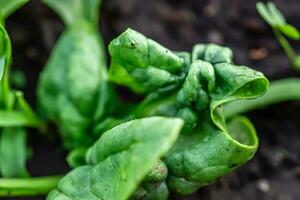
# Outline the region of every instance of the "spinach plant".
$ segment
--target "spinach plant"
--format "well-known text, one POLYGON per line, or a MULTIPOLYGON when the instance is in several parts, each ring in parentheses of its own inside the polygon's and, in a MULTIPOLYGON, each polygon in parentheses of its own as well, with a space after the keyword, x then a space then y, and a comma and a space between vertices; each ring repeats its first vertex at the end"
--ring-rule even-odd
MULTIPOLYGON (((241 100, 233 102, 228 103, 225 107, 225 115, 229 117, 250 111, 255 109, 264 108, 270 105, 278 103, 300 99, 300 90, 297 88, 300 88, 300 78, 287 78, 279 80, 271 81, 269 90, 267 91, 265 95, 259 98, 248 101, 241 100)), ((292 25, 288 24, 284 16, 272 2, 269 2, 265 4, 261 2, 257 2, 257 10, 263 19, 271 26, 274 33, 277 39, 284 50, 286 54, 290 60, 294 69, 299 71, 300 67, 300 57, 296 53, 293 48, 290 44, 286 37, 290 39, 296 40, 300 40, 300 34, 298 30, 292 25)))
MULTIPOLYGON (((0 179, 0 196, 15 196, 44 194, 53 189, 46 198, 50 200, 97 199, 108 200, 145 199, 162 200, 167 199, 170 193, 189 194, 231 172, 250 160, 257 150, 258 140, 255 129, 247 118, 240 116, 227 119, 223 109, 223 105, 240 99, 247 100, 259 97, 265 93, 269 83, 263 74, 244 66, 234 65, 233 54, 228 48, 212 44, 196 44, 191 52, 174 52, 136 31, 129 29, 113 40, 108 47, 111 58, 109 73, 107 71, 103 44, 98 28, 98 10, 101 0, 43 0, 46 4, 55 10, 62 18, 66 27, 50 56, 49 60, 39 79, 38 88, 39 111, 44 119, 54 122, 59 128, 65 148, 71 152, 67 159, 73 170, 64 176, 40 177, 10 178, 0 179), (111 84, 115 83, 127 87, 144 98, 141 103, 136 103, 129 109, 120 109, 131 104, 127 102, 120 103, 111 84)), ((4 102, 4 115, 13 117, 0 118, 0 123, 12 133, 18 133, 12 129, 28 126, 38 127, 42 124, 25 101, 21 93, 10 89, 8 83, 8 68, 11 58, 9 38, 1 25, 0 43, 0 68, 3 72, 0 100, 4 102)), ((7 141, 18 138, 8 134, 7 141)), ((24 158, 25 149, 17 155, 24 158)))
POLYGON ((1 176, 7 178, 28 176, 26 165, 27 156, 26 131, 23 127, 33 127, 40 128, 44 125, 32 110, 29 105, 25 100, 21 91, 14 90, 10 87, 9 80, 9 75, 11 62, 11 43, 8 34, 5 29, 5 20, 10 14, 27 1, 21 0, 10 0, 12 1, 1 0, 0 3, 0 56, 0 77, 1 81, 0 86, 0 125, 1 129, 0 140, 0 172, 1 176))
MULTIPOLYGON (((231 49, 212 44, 196 44, 192 52, 174 52, 166 48, 136 31, 128 29, 109 44, 109 51, 112 59, 109 74, 109 80, 128 87, 137 93, 144 94, 145 98, 134 110, 128 114, 125 120, 140 118, 117 126, 105 132, 100 138, 86 153, 86 164, 73 170, 60 181, 57 189, 49 194, 48 199, 129 199, 167 199, 170 191, 182 194, 189 194, 194 192, 199 188, 211 183, 242 165, 252 158, 258 146, 258 141, 254 127, 246 117, 235 117, 227 123, 222 110, 223 104, 239 99, 251 99, 263 95, 268 87, 268 81, 261 73, 244 66, 238 66, 233 63, 231 49), (182 130, 182 122, 175 118, 181 118, 184 123, 182 130)), ((113 122, 108 123, 98 123, 102 130, 108 129, 113 122)), ((115 124, 119 123, 121 119, 115 119, 115 124)))
POLYGON ((269 2, 265 4, 261 2, 257 2, 257 10, 263 19, 271 26, 274 33, 278 41, 284 50, 291 62, 295 69, 298 70, 300 69, 300 56, 296 54, 296 53, 286 38, 286 37, 293 40, 300 40, 300 32, 292 25, 287 23, 285 18, 283 14, 281 13, 273 2, 269 2))

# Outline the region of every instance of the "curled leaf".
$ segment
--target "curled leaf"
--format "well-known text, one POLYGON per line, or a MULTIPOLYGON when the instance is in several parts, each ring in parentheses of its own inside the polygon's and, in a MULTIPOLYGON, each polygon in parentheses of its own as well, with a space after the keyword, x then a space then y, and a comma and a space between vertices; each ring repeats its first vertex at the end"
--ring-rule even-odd
MULTIPOLYGON (((122 66, 129 77, 141 87, 145 88, 144 92, 148 94, 143 103, 132 113, 133 117, 142 117, 156 115, 181 117, 186 123, 176 143, 168 153, 163 160, 168 168, 168 178, 167 185, 169 189, 182 194, 192 193, 200 187, 208 184, 230 172, 243 164, 253 157, 258 145, 256 132, 252 124, 246 118, 238 117, 227 124, 222 110, 223 104, 239 99, 251 99, 256 98, 264 94, 268 87, 268 81, 263 74, 244 66, 238 66, 233 63, 233 55, 230 49, 212 44, 196 44, 192 53, 174 53, 170 55, 157 50, 166 48, 159 45, 145 45, 151 40, 130 29, 113 40, 109 47, 113 62, 111 70, 116 66, 122 66), (158 74, 152 74, 147 72, 151 67, 170 74, 174 77, 176 81, 169 76, 163 76, 166 82, 152 81, 157 79, 158 74), (139 54, 143 52, 155 52, 156 59, 161 61, 170 59, 173 61, 150 63, 147 53, 139 54), (126 49, 131 40, 136 42, 133 49, 126 49), (181 67, 177 68, 175 60, 183 60, 181 67), (139 70, 139 76, 136 76, 135 70, 139 70)), ((150 193, 143 186, 136 192, 143 191, 145 195, 150 193)), ((128 87, 134 87, 129 82, 128 87)), ((173 52, 169 50, 164 52, 173 52)))
POLYGON ((300 98, 300 90, 294 88, 300 88, 300 79, 296 78, 287 78, 289 79, 284 79, 280 80, 272 81, 268 90, 265 95, 256 99, 248 100, 240 100, 232 102, 229 103, 224 106, 224 113, 227 118, 233 117, 240 114, 257 109, 262 109, 266 107, 274 104, 283 102, 288 101, 299 100, 300 98))

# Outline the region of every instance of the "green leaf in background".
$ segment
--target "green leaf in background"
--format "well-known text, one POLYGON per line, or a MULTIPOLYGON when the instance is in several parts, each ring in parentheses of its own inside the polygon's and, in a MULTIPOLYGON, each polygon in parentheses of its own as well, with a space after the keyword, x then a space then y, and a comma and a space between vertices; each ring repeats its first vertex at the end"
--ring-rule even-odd
POLYGON ((6 31, 2 25, 0 23, 0 79, 1 81, 4 74, 6 67, 7 69, 9 64, 10 66, 11 60, 11 45, 9 37, 6 31))
POLYGON ((26 168, 27 153, 26 137, 26 133, 24 129, 22 128, 3 128, 2 131, 0 138, 0 172, 3 177, 11 178, 14 177, 21 177, 28 176, 28 174, 26 168))
POLYGON ((97 27, 99 14, 99 8, 102 0, 44 0, 42 1, 46 4, 59 14, 64 21, 68 26, 72 25, 83 20, 97 27))
POLYGON ((86 164, 85 155, 87 151, 87 148, 83 147, 83 148, 78 147, 80 148, 73 149, 68 155, 66 160, 67 160, 69 166, 73 168, 75 168, 86 164))
MULTIPOLYGON (((46 66, 40 75, 37 94, 39 102, 39 108, 43 116, 57 123, 64 138, 64 144, 69 149, 90 145, 99 137, 92 134, 93 125, 102 120, 109 113, 114 109, 114 100, 113 93, 107 82, 107 77, 105 53, 102 38, 92 22, 88 20, 77 21, 77 17, 73 19, 77 22, 66 29, 55 46, 52 52, 49 60, 46 66), (110 102, 110 106, 106 107, 108 102, 110 102)), ((94 9, 98 10, 100 1, 57 1, 49 0, 44 2, 52 7, 58 12, 63 12, 63 15, 77 16, 77 8, 83 9, 87 12, 94 13, 94 9), (72 6, 67 8, 64 6, 72 6)))
POLYGON ((290 39, 296 40, 300 40, 300 32, 294 26, 287 23, 284 16, 272 2, 267 2, 269 3, 265 4, 263 2, 259 2, 256 4, 257 10, 258 12, 265 21, 271 26, 276 37, 278 41, 284 50, 294 68, 294 69, 299 70, 299 64, 297 63, 298 57, 295 51, 286 38, 286 37, 290 39))
POLYGON ((22 197, 27 196, 38 196, 45 195, 51 190, 56 187, 58 182, 61 178, 61 176, 49 176, 45 177, 41 177, 9 178, 0 178, 0 197, 8 197, 6 196, 14 197, 18 196, 22 197))
POLYGON ((296 69, 300 69, 300 56, 296 56, 294 60, 293 64, 296 69))
POLYGON ((27 0, 0 0, 0 14, 4 19, 8 17, 8 16, 14 12, 23 5, 29 1, 27 0))
POLYGON ((69 199, 96 199, 125 200, 129 198, 142 180, 159 159, 167 152, 175 141, 183 125, 183 121, 175 118, 153 117, 143 119, 135 120, 124 123, 104 133, 100 138, 89 150, 86 157, 89 165, 77 168, 65 176, 60 182, 57 189, 51 192, 47 198, 48 200, 69 199))
POLYGON ((280 26, 286 24, 286 20, 284 16, 278 9, 273 2, 269 2, 267 3, 267 7, 269 11, 269 12, 273 19, 275 24, 278 26, 280 26))
POLYGON ((29 127, 37 127, 40 125, 40 121, 33 119, 28 116, 24 113, 19 111, 6 111, 0 110, 0 127, 24 127, 22 126, 29 127))
POLYGON ((98 33, 91 30, 89 24, 82 23, 82 26, 75 26, 65 31, 58 42, 52 53, 47 65, 40 76, 38 87, 38 95, 40 108, 43 115, 59 124, 60 129, 65 139, 65 143, 68 148, 72 148, 78 146, 91 143, 91 137, 87 136, 88 132, 87 130, 94 120, 98 120, 103 117, 105 112, 110 112, 105 107, 109 98, 109 90, 106 82, 107 78, 106 69, 106 65, 102 45, 102 41, 98 38, 98 33))
POLYGON ((273 27, 280 26, 282 26, 286 24, 286 21, 284 16, 277 8, 273 2, 269 2, 265 4, 262 2, 258 2, 256 6, 257 8, 257 10, 263 19, 273 27))
POLYGON ((257 6, 257 10, 261 16, 269 25, 278 30, 288 37, 288 38, 296 40, 300 39, 300 34, 298 30, 293 25, 287 24, 286 20, 284 16, 278 9, 273 2, 268 2, 267 4, 261 3, 263 2, 258 2, 256 8, 257 6))
POLYGON ((16 69, 12 71, 11 76, 11 80, 10 82, 13 88, 22 89, 24 89, 27 83, 27 79, 25 73, 23 71, 16 69))
POLYGON ((257 10, 261 16, 268 24, 272 26, 276 25, 276 21, 273 17, 273 16, 269 11, 266 5, 262 2, 258 2, 256 5, 257 10))
POLYGON ((285 35, 289 38, 295 40, 299 40, 300 38, 300 34, 298 30, 293 26, 289 24, 284 24, 286 25, 279 26, 278 29, 285 35))
POLYGON ((34 112, 26 101, 24 97, 22 92, 18 91, 10 91, 10 96, 9 100, 10 100, 9 104, 8 109, 0 109, 0 127, 23 127, 40 128, 44 128, 44 124, 34 112))
MULTIPOLYGON (((1 21, 0 30, 0 78, 1 82, 0 87, 0 105, 1 109, 0 114, 0 125, 2 128, 0 138, 0 173, 2 177, 10 178, 23 177, 28 176, 26 168, 26 161, 28 156, 27 151, 27 144, 26 146, 27 137, 26 132, 23 126, 35 127, 39 126, 38 118, 33 119, 31 115, 28 115, 29 105, 25 101, 23 97, 17 97, 20 92, 16 92, 10 89, 9 73, 11 62, 11 45, 9 37, 4 27, 4 22, 7 17, 18 8, 27 2, 26 0, 0 0, 0 17, 1 21), (25 112, 21 112, 26 108, 25 112), (20 107, 23 108, 20 112, 20 107)), ((2 187, 0 187, 0 193, 2 193, 2 187)))

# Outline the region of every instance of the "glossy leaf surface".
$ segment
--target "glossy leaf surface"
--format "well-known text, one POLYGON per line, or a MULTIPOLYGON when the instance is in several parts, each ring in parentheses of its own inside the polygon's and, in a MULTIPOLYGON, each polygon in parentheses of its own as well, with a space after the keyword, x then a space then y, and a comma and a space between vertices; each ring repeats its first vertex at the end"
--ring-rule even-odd
POLYGON ((147 118, 130 121, 122 124, 104 133, 100 138, 89 150, 86 157, 89 165, 77 168, 65 176, 60 182, 57 190, 52 191, 47 198, 48 200, 73 199, 84 199, 88 200, 95 199, 125 200, 129 198, 136 188, 152 167, 170 148, 175 141, 182 127, 183 123, 182 119, 158 117, 147 118))
MULTIPOLYGON (((133 117, 142 117, 156 115, 181 117, 186 123, 177 141, 168 154, 163 159, 167 166, 169 171, 166 191, 172 190, 182 194, 192 193, 202 186, 210 183, 240 166, 252 158, 258 146, 258 142, 255 130, 250 121, 243 117, 235 118, 227 124, 222 109, 223 104, 239 99, 249 99, 256 98, 264 94, 268 87, 268 81, 261 73, 244 66, 238 66, 234 64, 232 59, 233 55, 230 49, 212 44, 196 44, 192 53, 180 52, 173 52, 133 30, 129 29, 111 42, 109 48, 112 59, 110 71, 110 80, 114 81, 125 74, 131 82, 114 82, 125 85, 138 92, 136 85, 147 95, 144 101, 133 113, 133 117)), ((152 191, 145 190, 146 179, 141 187, 134 196, 149 195, 152 191)), ((160 198, 166 199, 165 195, 160 198)))

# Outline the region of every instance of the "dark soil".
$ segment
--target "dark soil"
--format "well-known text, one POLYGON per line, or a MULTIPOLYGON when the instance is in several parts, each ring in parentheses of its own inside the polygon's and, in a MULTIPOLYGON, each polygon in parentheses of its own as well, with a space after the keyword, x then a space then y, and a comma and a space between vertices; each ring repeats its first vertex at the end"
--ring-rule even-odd
MULTIPOLYGON (((119 33, 128 27, 136 29, 175 50, 191 50, 193 45, 198 42, 207 43, 211 42, 220 44, 230 47, 234 51, 236 63, 250 66, 263 72, 272 80, 287 77, 299 77, 300 74, 293 71, 285 55, 275 39, 270 28, 264 23, 258 15, 255 8, 256 0, 136 0, 108 0, 103 3, 101 14, 101 28, 106 44, 119 33)), ((272 106, 264 110, 252 112, 249 116, 257 128, 261 144, 258 153, 250 163, 212 185, 201 189, 194 195, 183 197, 173 196, 169 199, 197 200, 218 200, 222 199, 235 200, 296 200, 300 199, 300 102, 290 102, 272 106)), ((59 18, 49 9, 36 0, 32 1, 8 19, 7 25, 14 47, 14 67, 23 71, 27 78, 25 93, 33 105, 35 104, 35 91, 38 75, 44 65, 55 42, 64 27, 59 18)), ((61 148, 55 129, 53 129, 53 135, 50 139, 38 134, 34 131, 30 131, 30 139, 35 155, 28 165, 31 174, 35 176, 62 173, 66 172, 68 168, 64 160, 65 154, 61 148)), ((300 27, 300 0, 276 0, 275 2, 284 13, 291 24, 300 27)), ((294 44, 300 53, 300 42, 294 42, 294 44)), ((44 199, 35 197, 21 199, 44 199)))

